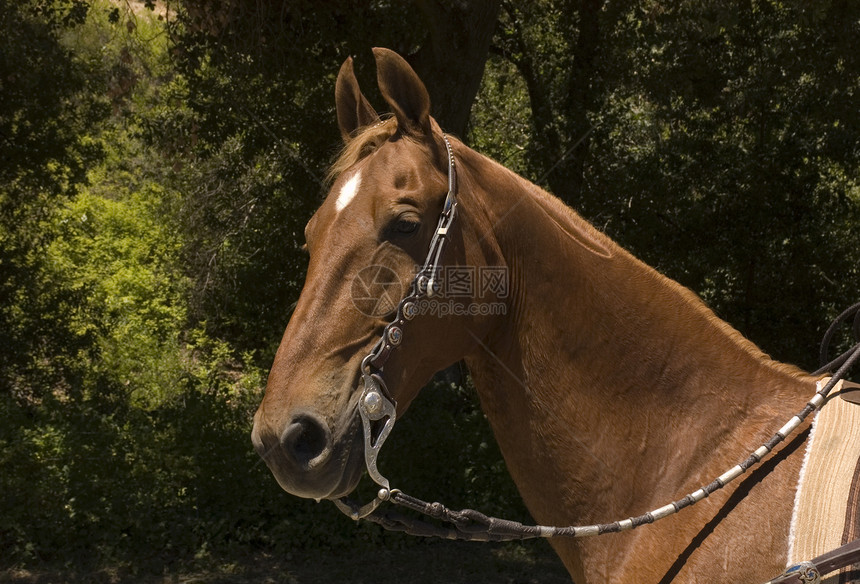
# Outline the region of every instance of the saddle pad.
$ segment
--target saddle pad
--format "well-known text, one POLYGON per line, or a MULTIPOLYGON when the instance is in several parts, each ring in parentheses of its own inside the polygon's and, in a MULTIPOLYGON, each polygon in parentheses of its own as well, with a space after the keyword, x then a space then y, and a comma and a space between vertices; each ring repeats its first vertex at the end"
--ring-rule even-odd
MULTIPOLYGON (((813 421, 797 490, 790 531, 788 562, 789 566, 811 559, 860 537, 860 426, 860 406, 840 397, 844 383, 846 394, 852 384, 840 381, 833 389, 813 421)), ((823 580, 823 584, 835 584, 849 581, 837 573, 823 580)), ((829 379, 818 381, 819 391, 829 379)))

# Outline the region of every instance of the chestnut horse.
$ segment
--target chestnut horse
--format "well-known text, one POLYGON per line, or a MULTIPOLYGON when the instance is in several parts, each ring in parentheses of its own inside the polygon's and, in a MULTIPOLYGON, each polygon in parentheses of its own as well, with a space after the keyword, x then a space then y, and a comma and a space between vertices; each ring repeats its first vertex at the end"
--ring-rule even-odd
MULTIPOLYGON (((470 295, 442 294, 447 310, 424 310, 404 326, 404 339, 384 365, 385 380, 400 416, 435 372, 464 359, 509 470, 531 514, 539 523, 557 525, 596 523, 637 515, 695 490, 744 458, 803 406, 815 391, 816 379, 798 369, 775 362, 710 311, 696 295, 633 257, 553 196, 451 138, 459 185, 458 212, 440 263, 477 275, 484 268, 503 271, 503 285, 487 286, 476 277, 470 295)), ((406 61, 389 50, 375 49, 379 89, 394 115, 382 121, 359 90, 350 59, 341 67, 336 86, 337 119, 346 147, 333 169, 333 189, 304 229, 310 261, 305 285, 277 352, 253 429, 253 443, 284 490, 304 498, 335 499, 353 491, 365 467, 362 428, 358 413, 362 359, 372 350, 398 301, 404 292, 426 254, 446 197, 448 161, 443 133, 431 115, 428 91, 406 61), (395 295, 384 308, 362 306, 356 283, 395 295)), ((714 582, 729 577, 747 582, 762 582, 785 569, 791 515, 808 423, 776 449, 750 475, 680 513, 635 530, 585 539, 552 538, 551 543, 576 582, 714 582)))

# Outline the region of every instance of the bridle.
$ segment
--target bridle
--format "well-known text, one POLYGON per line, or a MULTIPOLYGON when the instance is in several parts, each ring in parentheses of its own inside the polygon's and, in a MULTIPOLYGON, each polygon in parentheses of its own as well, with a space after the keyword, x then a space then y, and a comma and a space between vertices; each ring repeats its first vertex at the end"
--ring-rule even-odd
POLYGON ((365 462, 369 475, 381 488, 376 499, 355 512, 351 505, 342 500, 334 501, 343 512, 356 519, 368 516, 384 501, 390 498, 390 483, 379 471, 377 465, 378 453, 391 431, 396 419, 396 405, 382 377, 382 370, 392 351, 402 342, 405 323, 418 315, 418 303, 422 298, 435 296, 439 289, 439 263, 447 241, 450 227, 456 215, 457 201, 457 178, 453 150, 447 135, 442 134, 447 156, 447 195, 423 265, 418 269, 407 294, 397 305, 395 316, 384 328, 380 338, 360 365, 363 390, 358 403, 358 411, 363 425, 365 462))
MULTIPOLYGON (((743 475, 795 431, 810 414, 820 408, 830 392, 860 359, 860 342, 813 374, 820 374, 839 368, 827 382, 821 382, 817 391, 802 410, 794 416, 768 440, 741 462, 709 483, 680 499, 641 515, 609 523, 581 526, 558 526, 526 525, 513 521, 490 517, 472 509, 452 510, 438 502, 429 503, 391 488, 389 480, 379 472, 377 462, 380 449, 390 434, 396 419, 396 405, 382 377, 384 364, 403 339, 404 325, 418 314, 418 302, 425 297, 430 298, 439 291, 440 262, 457 209, 457 180, 454 153, 448 137, 443 133, 448 165, 448 192, 424 263, 417 271, 408 293, 397 305, 395 317, 384 328, 380 338, 361 363, 360 370, 363 388, 357 407, 363 428, 365 462, 370 478, 381 487, 375 499, 363 506, 344 498, 333 500, 339 509, 354 520, 365 518, 380 524, 387 529, 415 535, 467 540, 501 541, 564 536, 579 538, 629 530, 671 515, 698 502, 743 475), (387 501, 451 525, 447 527, 425 522, 391 511, 379 513, 378 507, 387 501)), ((827 560, 816 563, 818 557, 805 567, 814 569, 833 565, 833 553, 846 562, 860 560, 860 539, 827 555, 827 560)), ((821 351, 822 361, 826 361, 828 346, 837 328, 851 316, 855 316, 855 337, 860 329, 860 303, 844 312, 833 322, 825 335, 821 351)), ((773 582, 790 582, 794 575, 788 573, 773 582)))

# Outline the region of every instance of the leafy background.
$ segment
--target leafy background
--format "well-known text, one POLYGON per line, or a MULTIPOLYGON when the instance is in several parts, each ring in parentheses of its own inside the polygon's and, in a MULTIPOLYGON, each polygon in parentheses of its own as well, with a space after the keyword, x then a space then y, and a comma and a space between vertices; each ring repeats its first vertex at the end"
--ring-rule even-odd
MULTIPOLYGON (((364 89, 379 108, 369 47, 388 46, 407 56, 427 83, 441 123, 476 148, 557 194, 637 255, 701 294, 716 311, 775 357, 815 369, 818 340, 829 319, 857 299, 860 244, 858 4, 849 0, 627 2, 590 0, 353 2, 281 1, 0 0, 0 564, 2 581, 175 581, 186 573, 204 581, 311 581, 332 574, 345 581, 422 581, 391 568, 403 564, 462 581, 555 582, 566 578, 544 544, 479 548, 420 542, 347 521, 328 506, 296 499, 281 492, 249 445, 250 424, 275 350, 301 288, 307 260, 301 252, 303 226, 324 195, 323 177, 339 143, 332 98, 336 68, 351 53, 364 89)), ((398 428, 382 462, 385 471, 417 494, 526 519, 466 376, 451 370, 434 381, 398 428)))

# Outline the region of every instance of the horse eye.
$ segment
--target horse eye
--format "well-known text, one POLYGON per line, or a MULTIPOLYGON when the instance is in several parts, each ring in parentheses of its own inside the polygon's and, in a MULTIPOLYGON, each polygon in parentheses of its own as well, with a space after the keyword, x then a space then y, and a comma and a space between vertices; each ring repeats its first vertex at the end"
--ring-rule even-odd
POLYGON ((421 225, 419 220, 414 217, 405 217, 401 216, 395 220, 391 227, 391 232, 398 235, 410 235, 416 232, 421 225))
POLYGON ((398 220, 396 226, 396 230, 398 233, 409 234, 414 232, 420 227, 420 223, 418 221, 404 220, 398 220))

